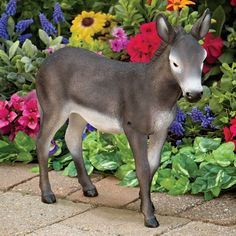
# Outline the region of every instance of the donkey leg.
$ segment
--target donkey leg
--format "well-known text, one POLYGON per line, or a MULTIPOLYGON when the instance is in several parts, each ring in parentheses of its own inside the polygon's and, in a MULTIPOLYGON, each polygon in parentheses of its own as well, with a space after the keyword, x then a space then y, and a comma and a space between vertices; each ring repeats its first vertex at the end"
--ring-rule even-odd
POLYGON ((136 169, 137 177, 139 181, 140 188, 141 206, 141 210, 144 216, 144 222, 145 226, 153 228, 159 226, 159 224, 154 215, 154 213, 150 196, 150 169, 149 164, 147 158, 147 136, 136 131, 127 125, 129 127, 124 127, 125 133, 127 137, 133 153, 135 160, 136 169))
MULTIPOLYGON (((166 139, 168 131, 168 129, 163 129, 158 132, 158 134, 155 133, 155 134, 149 136, 149 140, 150 140, 148 147, 148 160, 150 168, 150 185, 151 187, 152 180, 160 164, 161 156, 161 151, 166 139)), ((156 206, 152 205, 154 211, 155 211, 155 207, 156 206)))
POLYGON ((84 195, 88 197, 94 197, 98 195, 96 188, 92 183, 88 175, 85 167, 84 164, 82 153, 82 133, 85 127, 87 122, 78 114, 74 113, 71 113, 69 119, 69 125, 66 131, 65 140, 68 148, 73 158, 77 171, 78 180, 79 182, 82 186, 84 195))
POLYGON ((61 114, 54 111, 55 112, 48 113, 41 115, 41 124, 40 131, 37 137, 37 144, 36 142, 37 150, 37 155, 39 163, 40 173, 40 187, 42 195, 42 202, 50 204, 56 202, 56 200, 55 196, 52 191, 51 188, 48 175, 48 156, 50 143, 58 129, 64 124, 67 118, 65 115, 61 115, 61 114))

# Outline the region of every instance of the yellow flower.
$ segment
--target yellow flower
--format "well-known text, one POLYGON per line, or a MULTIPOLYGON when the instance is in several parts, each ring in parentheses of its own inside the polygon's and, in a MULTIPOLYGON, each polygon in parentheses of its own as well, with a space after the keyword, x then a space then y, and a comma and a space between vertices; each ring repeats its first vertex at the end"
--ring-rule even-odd
POLYGON ((83 40, 87 42, 91 41, 92 38, 91 38, 95 33, 100 32, 105 24, 106 20, 106 15, 101 13, 100 12, 96 13, 92 11, 88 12, 85 11, 81 11, 83 12, 75 18, 72 22, 72 26, 71 26, 70 30, 72 33, 77 35, 78 39, 79 40, 83 40))
POLYGON ((106 34, 111 32, 113 28, 117 25, 115 21, 115 16, 114 16, 110 14, 106 14, 106 21, 104 27, 103 25, 103 30, 101 32, 102 34, 106 34))
POLYGON ((175 11, 183 8, 188 5, 195 5, 195 2, 188 0, 168 0, 167 10, 173 10, 175 11))

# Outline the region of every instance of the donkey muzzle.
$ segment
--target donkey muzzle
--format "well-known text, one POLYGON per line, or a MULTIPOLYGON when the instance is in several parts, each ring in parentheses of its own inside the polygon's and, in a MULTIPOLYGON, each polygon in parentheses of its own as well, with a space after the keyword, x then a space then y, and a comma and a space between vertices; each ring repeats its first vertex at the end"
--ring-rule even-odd
POLYGON ((203 93, 203 91, 193 91, 191 92, 186 92, 185 96, 188 101, 192 103, 199 101, 202 97, 203 93))

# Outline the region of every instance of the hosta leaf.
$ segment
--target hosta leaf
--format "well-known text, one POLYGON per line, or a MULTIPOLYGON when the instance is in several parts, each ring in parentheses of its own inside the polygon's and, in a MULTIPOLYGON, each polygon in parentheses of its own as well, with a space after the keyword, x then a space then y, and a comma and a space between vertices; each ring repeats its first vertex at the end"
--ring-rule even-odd
POLYGON ((9 59, 13 58, 13 57, 15 54, 19 45, 19 41, 15 41, 17 42, 14 42, 12 46, 10 47, 9 52, 9 59))

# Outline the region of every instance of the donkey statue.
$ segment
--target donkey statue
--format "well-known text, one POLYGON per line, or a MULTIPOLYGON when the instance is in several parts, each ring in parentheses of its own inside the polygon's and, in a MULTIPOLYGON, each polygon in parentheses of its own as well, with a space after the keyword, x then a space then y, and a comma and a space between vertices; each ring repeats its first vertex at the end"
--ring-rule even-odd
POLYGON ((151 200, 150 191, 151 182, 160 162, 160 153, 167 136, 168 128, 175 117, 177 101, 182 93, 189 102, 195 102, 201 98, 203 91, 201 83, 201 74, 206 52, 197 42, 206 35, 209 29, 211 17, 208 8, 194 25, 189 33, 184 32, 182 27, 172 27, 164 14, 158 14, 156 22, 159 35, 163 42, 150 63, 131 63, 112 60, 80 48, 68 47, 59 50, 47 58, 42 65, 37 75, 36 82, 36 89, 39 102, 41 121, 41 127, 37 139, 37 152, 40 169, 40 186, 42 193, 42 202, 50 204, 57 201, 51 189, 48 174, 48 155, 50 143, 58 129, 69 119, 69 124, 66 131, 65 138, 66 143, 75 163, 78 175, 78 180, 82 187, 84 195, 88 197, 94 197, 99 194, 88 176, 83 162, 82 151, 82 133, 87 123, 91 124, 99 130, 111 133, 125 133, 133 153, 136 166, 136 172, 140 187, 141 211, 144 216, 144 224, 148 227, 158 227, 159 224, 154 214, 154 207, 151 200), (146 143, 149 137, 149 144, 146 143))

